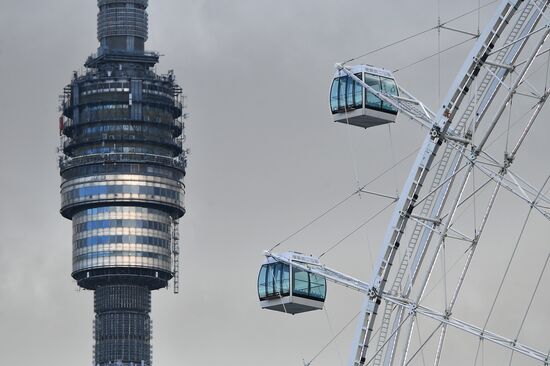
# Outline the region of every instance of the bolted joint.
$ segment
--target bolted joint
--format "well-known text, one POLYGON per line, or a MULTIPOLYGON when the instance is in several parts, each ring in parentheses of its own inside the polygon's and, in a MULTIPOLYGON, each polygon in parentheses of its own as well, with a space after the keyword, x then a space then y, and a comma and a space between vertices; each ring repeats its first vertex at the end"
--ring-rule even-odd
POLYGON ((546 90, 540 98, 539 104, 540 103, 545 103, 547 99, 550 94, 550 89, 548 90, 546 90))
POLYGON ((509 170, 508 169, 513 163, 515 156, 511 155, 507 152, 505 152, 504 155, 504 159, 503 170, 505 171, 509 170))
POLYGON ((368 298, 372 300, 378 299, 379 296, 378 289, 374 287, 372 287, 368 290, 367 294, 368 298))
POLYGON ((435 126, 431 129, 430 134, 430 135, 433 140, 440 139, 442 134, 440 127, 436 126, 435 126))
POLYGON ((470 153, 469 162, 470 164, 474 164, 474 163, 480 155, 481 151, 479 148, 472 145, 472 148, 470 153))
POLYGON ((471 247, 476 247, 479 242, 480 238, 480 234, 477 234, 473 239, 471 243, 471 247))

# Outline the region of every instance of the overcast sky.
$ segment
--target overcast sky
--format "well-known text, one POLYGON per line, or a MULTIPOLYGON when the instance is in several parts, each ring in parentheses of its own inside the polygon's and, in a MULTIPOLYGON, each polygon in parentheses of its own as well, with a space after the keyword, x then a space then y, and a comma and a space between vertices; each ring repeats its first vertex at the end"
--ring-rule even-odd
MULTIPOLYGON (((366 131, 332 123, 328 105, 328 91, 335 64, 437 24, 437 0, 394 1, 352 0, 151 0, 148 48, 163 54, 158 72, 174 69, 188 99, 187 146, 190 150, 186 202, 188 212, 182 222, 182 291, 177 297, 164 289, 153 294, 154 365, 181 365, 298 366, 309 360, 358 312, 363 296, 331 285, 326 311, 292 317, 259 309, 256 292, 256 279, 263 252, 367 182, 419 146, 425 132, 402 116, 390 130, 384 126, 366 131)), ((92 350, 93 293, 79 290, 71 277, 71 223, 59 216, 59 177, 56 165, 58 98, 73 73, 97 47, 95 0, 3 0, 0 23, 0 355, 2 365, 91 365, 92 350)), ((511 195, 504 195, 487 230, 488 247, 475 262, 478 276, 462 298, 464 318, 482 324, 528 209, 511 195)), ((519 254, 522 261, 513 263, 512 278, 490 326, 513 338, 541 267, 548 252, 549 222, 534 214, 519 254)), ((386 201, 362 195, 280 247, 319 255, 385 205, 386 201)), ((471 42, 442 55, 441 79, 437 71, 437 57, 398 72, 399 83, 435 109, 471 46, 471 42)), ((388 211, 322 258, 331 266, 368 280, 389 216, 388 211)), ((528 139, 517 169, 537 187, 549 173, 547 136, 550 131, 546 110, 528 139)), ((398 69, 437 51, 437 32, 433 32, 358 61, 398 69)), ((544 350, 550 348, 547 329, 550 324, 548 287, 550 274, 546 273, 525 329, 525 342, 544 350)), ((318 366, 339 365, 348 358, 354 325, 315 360, 318 366)), ((449 366, 472 362, 478 340, 455 333, 452 355, 464 355, 464 359, 447 357, 449 366)), ((411 158, 372 187, 391 195, 400 189, 412 162, 411 158)), ((477 7, 478 0, 441 1, 441 19, 448 19, 477 7)), ((463 35, 445 32, 441 35, 442 49, 468 38, 463 35)), ((454 25, 475 33, 478 19, 475 14, 454 25)), ((494 9, 494 4, 481 11, 482 24, 494 9)), ((534 365, 517 356, 518 365, 534 365)))

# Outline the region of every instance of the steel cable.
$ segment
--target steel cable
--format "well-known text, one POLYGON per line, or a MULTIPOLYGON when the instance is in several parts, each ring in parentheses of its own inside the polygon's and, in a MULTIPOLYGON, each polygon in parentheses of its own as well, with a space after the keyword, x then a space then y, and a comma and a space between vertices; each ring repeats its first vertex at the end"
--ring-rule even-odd
POLYGON ((497 2, 499 0, 494 0, 484 5, 457 16, 430 28, 424 30, 396 41, 392 42, 391 43, 372 50, 350 59, 342 63, 345 64, 370 55, 407 41, 429 32, 440 28, 452 22, 462 18, 466 16, 476 12, 497 2))

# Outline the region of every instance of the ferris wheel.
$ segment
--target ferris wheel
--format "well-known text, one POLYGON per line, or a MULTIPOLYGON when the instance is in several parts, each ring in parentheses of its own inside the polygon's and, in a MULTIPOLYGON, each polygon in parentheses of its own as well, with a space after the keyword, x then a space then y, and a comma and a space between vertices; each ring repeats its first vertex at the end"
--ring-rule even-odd
MULTIPOLYGON (((333 268, 316 257, 295 252, 276 253, 277 246, 265 252, 266 259, 258 278, 258 293, 262 308, 292 314, 297 314, 322 309, 327 295, 327 280, 365 294, 349 364, 353 366, 380 365, 472 364, 471 360, 448 360, 462 351, 449 350, 449 338, 455 349, 457 344, 474 349, 474 364, 480 364, 486 347, 490 345, 503 354, 507 364, 550 365, 550 338, 547 333, 539 335, 534 343, 524 342, 524 326, 537 296, 542 291, 541 282, 547 270, 550 254, 527 271, 533 276, 529 286, 517 299, 519 326, 510 334, 503 334, 490 328, 490 320, 504 285, 513 277, 511 268, 528 228, 530 220, 541 220, 547 226, 550 219, 549 174, 543 182, 534 183, 513 165, 522 152, 550 94, 550 53, 545 44, 550 33, 549 0, 501 0, 484 30, 475 36, 476 41, 437 111, 433 111, 400 85, 391 71, 370 65, 337 64, 330 93, 330 108, 335 122, 366 128, 412 120, 426 130, 426 135, 399 196, 372 192, 361 186, 356 193, 375 194, 389 199, 394 207, 371 279, 359 279, 333 268), (471 272, 477 253, 484 245, 484 232, 493 212, 503 209, 499 204, 502 194, 507 194, 526 207, 527 213, 510 212, 522 225, 502 271, 494 269, 492 263, 481 264, 482 271, 471 272), (484 322, 477 324, 461 319, 456 313, 462 302, 478 300, 461 297, 465 284, 487 275, 494 276, 496 291, 487 295, 488 311, 483 312, 484 322)), ((550 324, 540 326, 546 330, 550 324)))

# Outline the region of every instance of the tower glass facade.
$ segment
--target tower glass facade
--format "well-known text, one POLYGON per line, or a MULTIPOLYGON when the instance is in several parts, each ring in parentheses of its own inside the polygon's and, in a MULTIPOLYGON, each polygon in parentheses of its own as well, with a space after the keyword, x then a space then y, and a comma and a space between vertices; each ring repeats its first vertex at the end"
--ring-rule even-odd
POLYGON ((60 123, 63 153, 60 159, 61 189, 61 214, 73 222, 73 277, 81 288, 95 291, 95 330, 94 365, 151 366, 151 291, 165 287, 177 273, 179 248, 178 221, 185 213, 183 200, 186 159, 182 146, 184 128, 181 98, 182 90, 177 84, 173 72, 158 76, 153 70, 159 59, 159 54, 145 51, 148 29, 147 0, 98 0, 98 52, 87 59, 85 73, 75 74, 70 84, 65 88, 60 123))

